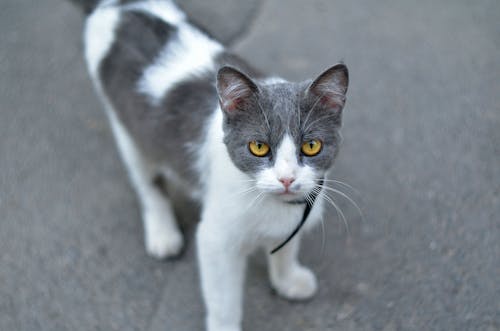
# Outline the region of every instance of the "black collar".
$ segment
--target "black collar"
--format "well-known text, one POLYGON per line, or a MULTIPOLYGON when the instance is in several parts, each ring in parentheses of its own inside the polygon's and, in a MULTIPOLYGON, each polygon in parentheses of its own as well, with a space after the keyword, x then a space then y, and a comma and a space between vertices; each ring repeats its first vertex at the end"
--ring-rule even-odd
POLYGON ((306 204, 307 202, 307 200, 305 199, 299 199, 297 200, 285 201, 285 203, 293 205, 306 204))
POLYGON ((290 201, 286 203, 297 205, 296 204, 306 204, 301 220, 297 226, 294 230, 288 237, 288 238, 270 252, 270 254, 274 254, 288 243, 298 232, 305 223, 317 197, 321 191, 321 187, 325 181, 322 179, 319 180, 320 190, 314 190, 309 194, 309 199, 297 200, 290 201))

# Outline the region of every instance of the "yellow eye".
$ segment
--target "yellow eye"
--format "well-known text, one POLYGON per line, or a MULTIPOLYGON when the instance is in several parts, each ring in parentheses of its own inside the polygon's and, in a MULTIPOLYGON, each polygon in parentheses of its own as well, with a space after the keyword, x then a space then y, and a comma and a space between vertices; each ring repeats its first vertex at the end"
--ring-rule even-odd
POLYGON ((321 141, 317 139, 312 139, 314 140, 307 141, 302 144, 301 150, 304 155, 309 156, 314 156, 318 154, 321 150, 322 145, 321 141))
POLYGON ((270 148, 269 145, 259 141, 253 141, 249 143, 249 148, 250 152, 256 156, 261 157, 266 156, 269 152, 270 148))

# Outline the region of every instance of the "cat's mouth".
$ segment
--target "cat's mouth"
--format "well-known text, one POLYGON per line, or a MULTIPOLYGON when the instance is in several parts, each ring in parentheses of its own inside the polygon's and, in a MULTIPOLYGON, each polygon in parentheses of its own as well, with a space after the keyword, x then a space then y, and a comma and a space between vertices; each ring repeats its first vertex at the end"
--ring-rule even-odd
POLYGON ((297 201, 299 200, 302 201, 304 200, 306 194, 299 184, 293 187, 267 187, 260 189, 264 192, 271 196, 275 197, 275 198, 284 202, 297 201))
POLYGON ((275 193, 275 194, 278 198, 284 202, 289 203, 294 203, 298 201, 302 202, 304 200, 304 196, 302 192, 286 190, 281 191, 283 192, 275 193))

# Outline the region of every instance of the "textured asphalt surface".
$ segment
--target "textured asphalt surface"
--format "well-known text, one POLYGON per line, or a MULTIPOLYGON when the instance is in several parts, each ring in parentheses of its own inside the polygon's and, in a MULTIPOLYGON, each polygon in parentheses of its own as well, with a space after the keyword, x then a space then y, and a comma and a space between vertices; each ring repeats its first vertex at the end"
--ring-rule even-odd
MULTIPOLYGON (((336 177, 355 187, 357 191, 343 188, 362 207, 364 218, 342 196, 333 196, 346 214, 348 230, 332 209, 326 217, 324 227, 310 233, 303 244, 302 260, 316 271, 321 285, 318 295, 308 303, 290 303, 275 296, 268 287, 263 254, 256 254, 251 260, 247 281, 244 330, 330 331, 361 330, 500 330, 500 23, 500 3, 496 0, 469 1, 325 0, 269 0, 253 1, 191 0, 183 3, 195 20, 226 41, 230 41, 233 49, 258 67, 290 79, 307 79, 342 58, 350 68, 351 80, 343 130, 344 142, 336 167, 336 177)), ((175 261, 157 262, 145 255, 137 203, 120 161, 107 123, 85 70, 81 47, 82 14, 65 1, 2 0, 0 18, 0 330, 146 330, 193 331, 202 329, 203 315, 193 243, 196 213, 179 208, 189 243, 183 257, 175 261)))

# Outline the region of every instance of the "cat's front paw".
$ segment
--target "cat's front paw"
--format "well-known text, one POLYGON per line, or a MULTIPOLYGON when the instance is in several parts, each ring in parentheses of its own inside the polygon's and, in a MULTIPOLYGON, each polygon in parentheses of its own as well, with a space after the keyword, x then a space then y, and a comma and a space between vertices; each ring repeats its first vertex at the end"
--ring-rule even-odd
POLYGON ((301 266, 296 266, 288 273, 280 277, 272 277, 271 281, 274 289, 283 297, 290 300, 303 300, 311 298, 317 292, 317 279, 313 272, 308 268, 301 266))
POLYGON ((160 217, 169 217, 167 216, 149 212, 145 214, 145 244, 147 253, 151 256, 157 259, 163 259, 179 255, 183 247, 183 242, 184 242, 182 233, 176 228, 174 228, 167 223, 160 217))

